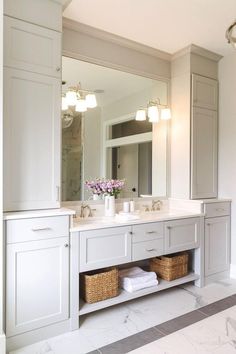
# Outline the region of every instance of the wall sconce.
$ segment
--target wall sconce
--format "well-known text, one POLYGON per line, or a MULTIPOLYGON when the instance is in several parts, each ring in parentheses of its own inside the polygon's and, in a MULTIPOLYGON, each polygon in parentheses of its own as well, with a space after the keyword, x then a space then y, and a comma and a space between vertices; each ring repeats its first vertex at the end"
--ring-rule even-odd
POLYGON ((78 112, 82 112, 80 113, 87 111, 87 108, 94 108, 97 106, 97 102, 95 94, 94 91, 81 89, 81 85, 79 84, 78 86, 74 87, 70 87, 67 92, 62 95, 62 110, 66 110, 71 106, 75 106, 75 111, 78 112))
POLYGON ((233 21, 235 22, 232 25, 231 24, 227 30, 225 35, 228 42, 229 43, 236 49, 236 21, 233 21))
POLYGON ((157 99, 153 101, 149 101, 149 102, 146 109, 142 108, 142 109, 137 110, 135 120, 140 121, 145 121, 147 116, 148 117, 150 123, 157 123, 159 120, 159 115, 162 121, 163 120, 167 120, 171 119, 171 112, 170 108, 165 105, 161 105, 159 97, 157 99))

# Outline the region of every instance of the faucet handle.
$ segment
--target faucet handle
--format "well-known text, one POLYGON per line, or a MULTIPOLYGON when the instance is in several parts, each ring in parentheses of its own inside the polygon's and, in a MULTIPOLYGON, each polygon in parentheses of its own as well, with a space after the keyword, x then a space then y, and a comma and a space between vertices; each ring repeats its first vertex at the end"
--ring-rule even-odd
POLYGON ((144 209, 145 207, 145 212, 149 212, 150 210, 149 211, 149 206, 147 205, 143 205, 144 209))

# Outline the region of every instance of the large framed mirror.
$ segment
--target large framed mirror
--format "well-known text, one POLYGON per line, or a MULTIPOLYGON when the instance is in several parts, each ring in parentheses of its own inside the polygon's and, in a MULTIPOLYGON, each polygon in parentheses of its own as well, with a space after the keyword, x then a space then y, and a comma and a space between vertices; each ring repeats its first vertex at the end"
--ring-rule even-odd
POLYGON ((154 196, 163 197, 167 196, 168 183, 167 179, 168 173, 168 131, 169 121, 160 119, 153 123, 148 120, 137 120, 137 110, 146 110, 150 102, 158 103, 158 107, 168 107, 168 81, 148 78, 67 57, 62 57, 62 90, 63 100, 61 116, 62 122, 62 201, 77 201, 91 199, 91 193, 86 189, 85 180, 93 180, 97 178, 114 179, 125 179, 125 187, 119 197, 124 198, 130 198, 146 196, 154 196), (75 92, 81 102, 75 106, 71 92, 75 92), (82 105, 87 101, 87 107, 82 105))

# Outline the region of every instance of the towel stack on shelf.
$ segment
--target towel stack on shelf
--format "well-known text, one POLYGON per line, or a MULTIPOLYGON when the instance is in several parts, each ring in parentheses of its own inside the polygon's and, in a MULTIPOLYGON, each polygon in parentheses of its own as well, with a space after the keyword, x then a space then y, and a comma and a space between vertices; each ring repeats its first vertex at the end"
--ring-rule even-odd
POLYGON ((158 282, 157 277, 155 272, 148 272, 143 270, 139 267, 131 267, 133 268, 123 269, 119 271, 120 285, 123 289, 130 293, 143 289, 150 287, 157 286, 158 282))

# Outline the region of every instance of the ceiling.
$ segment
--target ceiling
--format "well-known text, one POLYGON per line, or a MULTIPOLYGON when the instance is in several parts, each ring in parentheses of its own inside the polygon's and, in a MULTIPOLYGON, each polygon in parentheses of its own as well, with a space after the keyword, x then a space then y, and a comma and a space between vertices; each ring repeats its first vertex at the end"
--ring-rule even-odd
POLYGON ((222 55, 231 54, 234 50, 227 42, 225 38, 225 31, 236 18, 236 0, 118 0, 73 0, 65 10, 63 15, 68 18, 138 42, 154 48, 162 50, 172 54, 188 45, 192 43, 215 52, 222 55))

